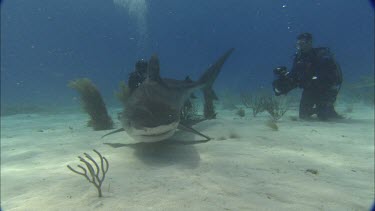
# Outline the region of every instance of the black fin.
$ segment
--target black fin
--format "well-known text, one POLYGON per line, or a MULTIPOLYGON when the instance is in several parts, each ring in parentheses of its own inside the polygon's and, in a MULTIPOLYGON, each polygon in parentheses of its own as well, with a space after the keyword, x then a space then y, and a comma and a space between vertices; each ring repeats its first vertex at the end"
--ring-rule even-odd
POLYGON ((208 98, 214 100, 218 100, 218 98, 216 94, 212 88, 213 87, 207 87, 202 89, 204 95, 205 97, 206 95, 205 100, 207 96, 208 98))
POLYGON ((223 55, 212 65, 208 68, 200 78, 198 82, 203 85, 203 86, 208 88, 212 87, 213 84, 217 77, 220 72, 221 68, 227 59, 231 54, 234 50, 234 48, 231 48, 223 55))
POLYGON ((105 138, 103 137, 116 133, 124 131, 124 128, 120 128, 120 129, 115 130, 108 133, 102 136, 101 138, 105 138))
POLYGON ((161 81, 160 72, 160 65, 158 57, 155 53, 154 55, 152 55, 148 63, 147 76, 149 80, 156 81, 160 82, 161 81))
POLYGON ((210 99, 213 100, 218 100, 218 98, 215 92, 213 91, 212 86, 218 75, 224 63, 234 50, 234 48, 231 48, 223 55, 212 65, 205 72, 201 77, 198 82, 203 85, 202 90, 204 95, 210 99))

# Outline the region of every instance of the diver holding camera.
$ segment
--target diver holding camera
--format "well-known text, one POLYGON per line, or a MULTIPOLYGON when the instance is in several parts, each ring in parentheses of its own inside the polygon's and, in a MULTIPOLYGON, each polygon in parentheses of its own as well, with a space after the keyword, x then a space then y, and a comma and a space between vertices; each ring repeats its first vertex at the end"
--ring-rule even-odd
POLYGON ((285 95, 290 91, 298 87, 303 89, 299 110, 299 117, 302 119, 309 119, 315 113, 320 120, 325 120, 343 118, 334 110, 334 104, 342 83, 342 74, 340 66, 336 62, 333 55, 328 48, 312 48, 312 35, 309 33, 303 33, 298 36, 296 45, 297 51, 294 58, 292 70, 288 72, 285 66, 278 67, 274 69, 274 74, 276 78, 272 83, 274 92, 276 96, 285 95))

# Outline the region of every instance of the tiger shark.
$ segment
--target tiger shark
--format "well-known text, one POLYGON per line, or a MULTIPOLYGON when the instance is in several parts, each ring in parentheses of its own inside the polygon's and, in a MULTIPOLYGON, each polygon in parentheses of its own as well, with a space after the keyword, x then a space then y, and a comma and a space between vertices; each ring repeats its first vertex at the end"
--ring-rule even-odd
POLYGON ((130 95, 126 101, 126 105, 120 119, 123 128, 110 132, 102 137, 118 132, 124 131, 137 142, 158 142, 169 138, 174 135, 177 129, 191 132, 204 137, 209 141, 210 138, 190 127, 183 125, 180 121, 180 112, 185 102, 195 90, 201 89, 204 92, 213 93, 212 86, 220 72, 223 65, 234 49, 232 48, 226 52, 213 64, 205 71, 197 81, 187 80, 181 80, 161 78, 160 73, 160 64, 157 54, 152 55, 148 62, 147 77, 130 95))

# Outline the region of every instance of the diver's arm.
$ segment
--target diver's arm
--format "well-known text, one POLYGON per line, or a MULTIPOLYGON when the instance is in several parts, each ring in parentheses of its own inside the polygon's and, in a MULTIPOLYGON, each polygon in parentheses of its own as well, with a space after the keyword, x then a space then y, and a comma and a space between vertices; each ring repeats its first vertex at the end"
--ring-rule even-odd
POLYGON ((287 71, 286 67, 279 67, 274 70, 274 74, 276 78, 273 82, 272 84, 273 88, 273 90, 276 96, 282 95, 286 95, 288 92, 297 87, 297 83, 295 83, 295 80, 292 75, 292 78, 290 72, 287 71))
POLYGON ((290 72, 289 72, 288 76, 292 82, 295 86, 295 87, 299 86, 299 82, 300 82, 298 75, 300 74, 297 74, 301 71, 300 69, 301 65, 297 65, 298 63, 298 55, 296 54, 293 61, 293 65, 290 72))

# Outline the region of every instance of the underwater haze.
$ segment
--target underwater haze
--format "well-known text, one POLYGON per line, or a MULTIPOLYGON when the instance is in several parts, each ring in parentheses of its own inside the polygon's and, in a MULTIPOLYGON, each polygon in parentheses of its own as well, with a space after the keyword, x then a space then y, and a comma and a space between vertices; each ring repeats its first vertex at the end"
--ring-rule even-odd
POLYGON ((215 85, 218 90, 229 89, 235 92, 262 87, 271 90, 272 70, 277 66, 284 65, 290 68, 295 49, 295 40, 297 35, 303 32, 311 32, 314 37, 314 45, 331 48, 342 68, 346 82, 356 80, 362 75, 372 74, 374 70, 374 12, 369 1, 314 0, 306 1, 289 0, 279 1, 266 1, 262 0, 244 1, 213 0, 197 1, 104 0, 49 1, 43 0, 24 1, 19 0, 5 0, 1 6, 1 96, 2 104, 39 104, 55 106, 77 104, 74 100, 75 93, 66 86, 67 82, 75 78, 84 77, 92 79, 109 103, 115 102, 113 92, 121 80, 127 80, 128 74, 133 71, 136 60, 143 58, 147 59, 154 53, 159 54, 163 76, 183 79, 188 73, 194 80, 218 56, 231 46, 237 49, 224 68, 215 85))
POLYGON ((375 184, 374 123, 374 1, 354 0, 1 0, 1 149, 0 211, 47 210, 136 210, 206 211, 249 210, 312 210, 369 210, 374 204, 375 184), (313 35, 313 50, 305 53, 309 46, 309 39, 297 41, 297 36, 307 32, 313 35))

